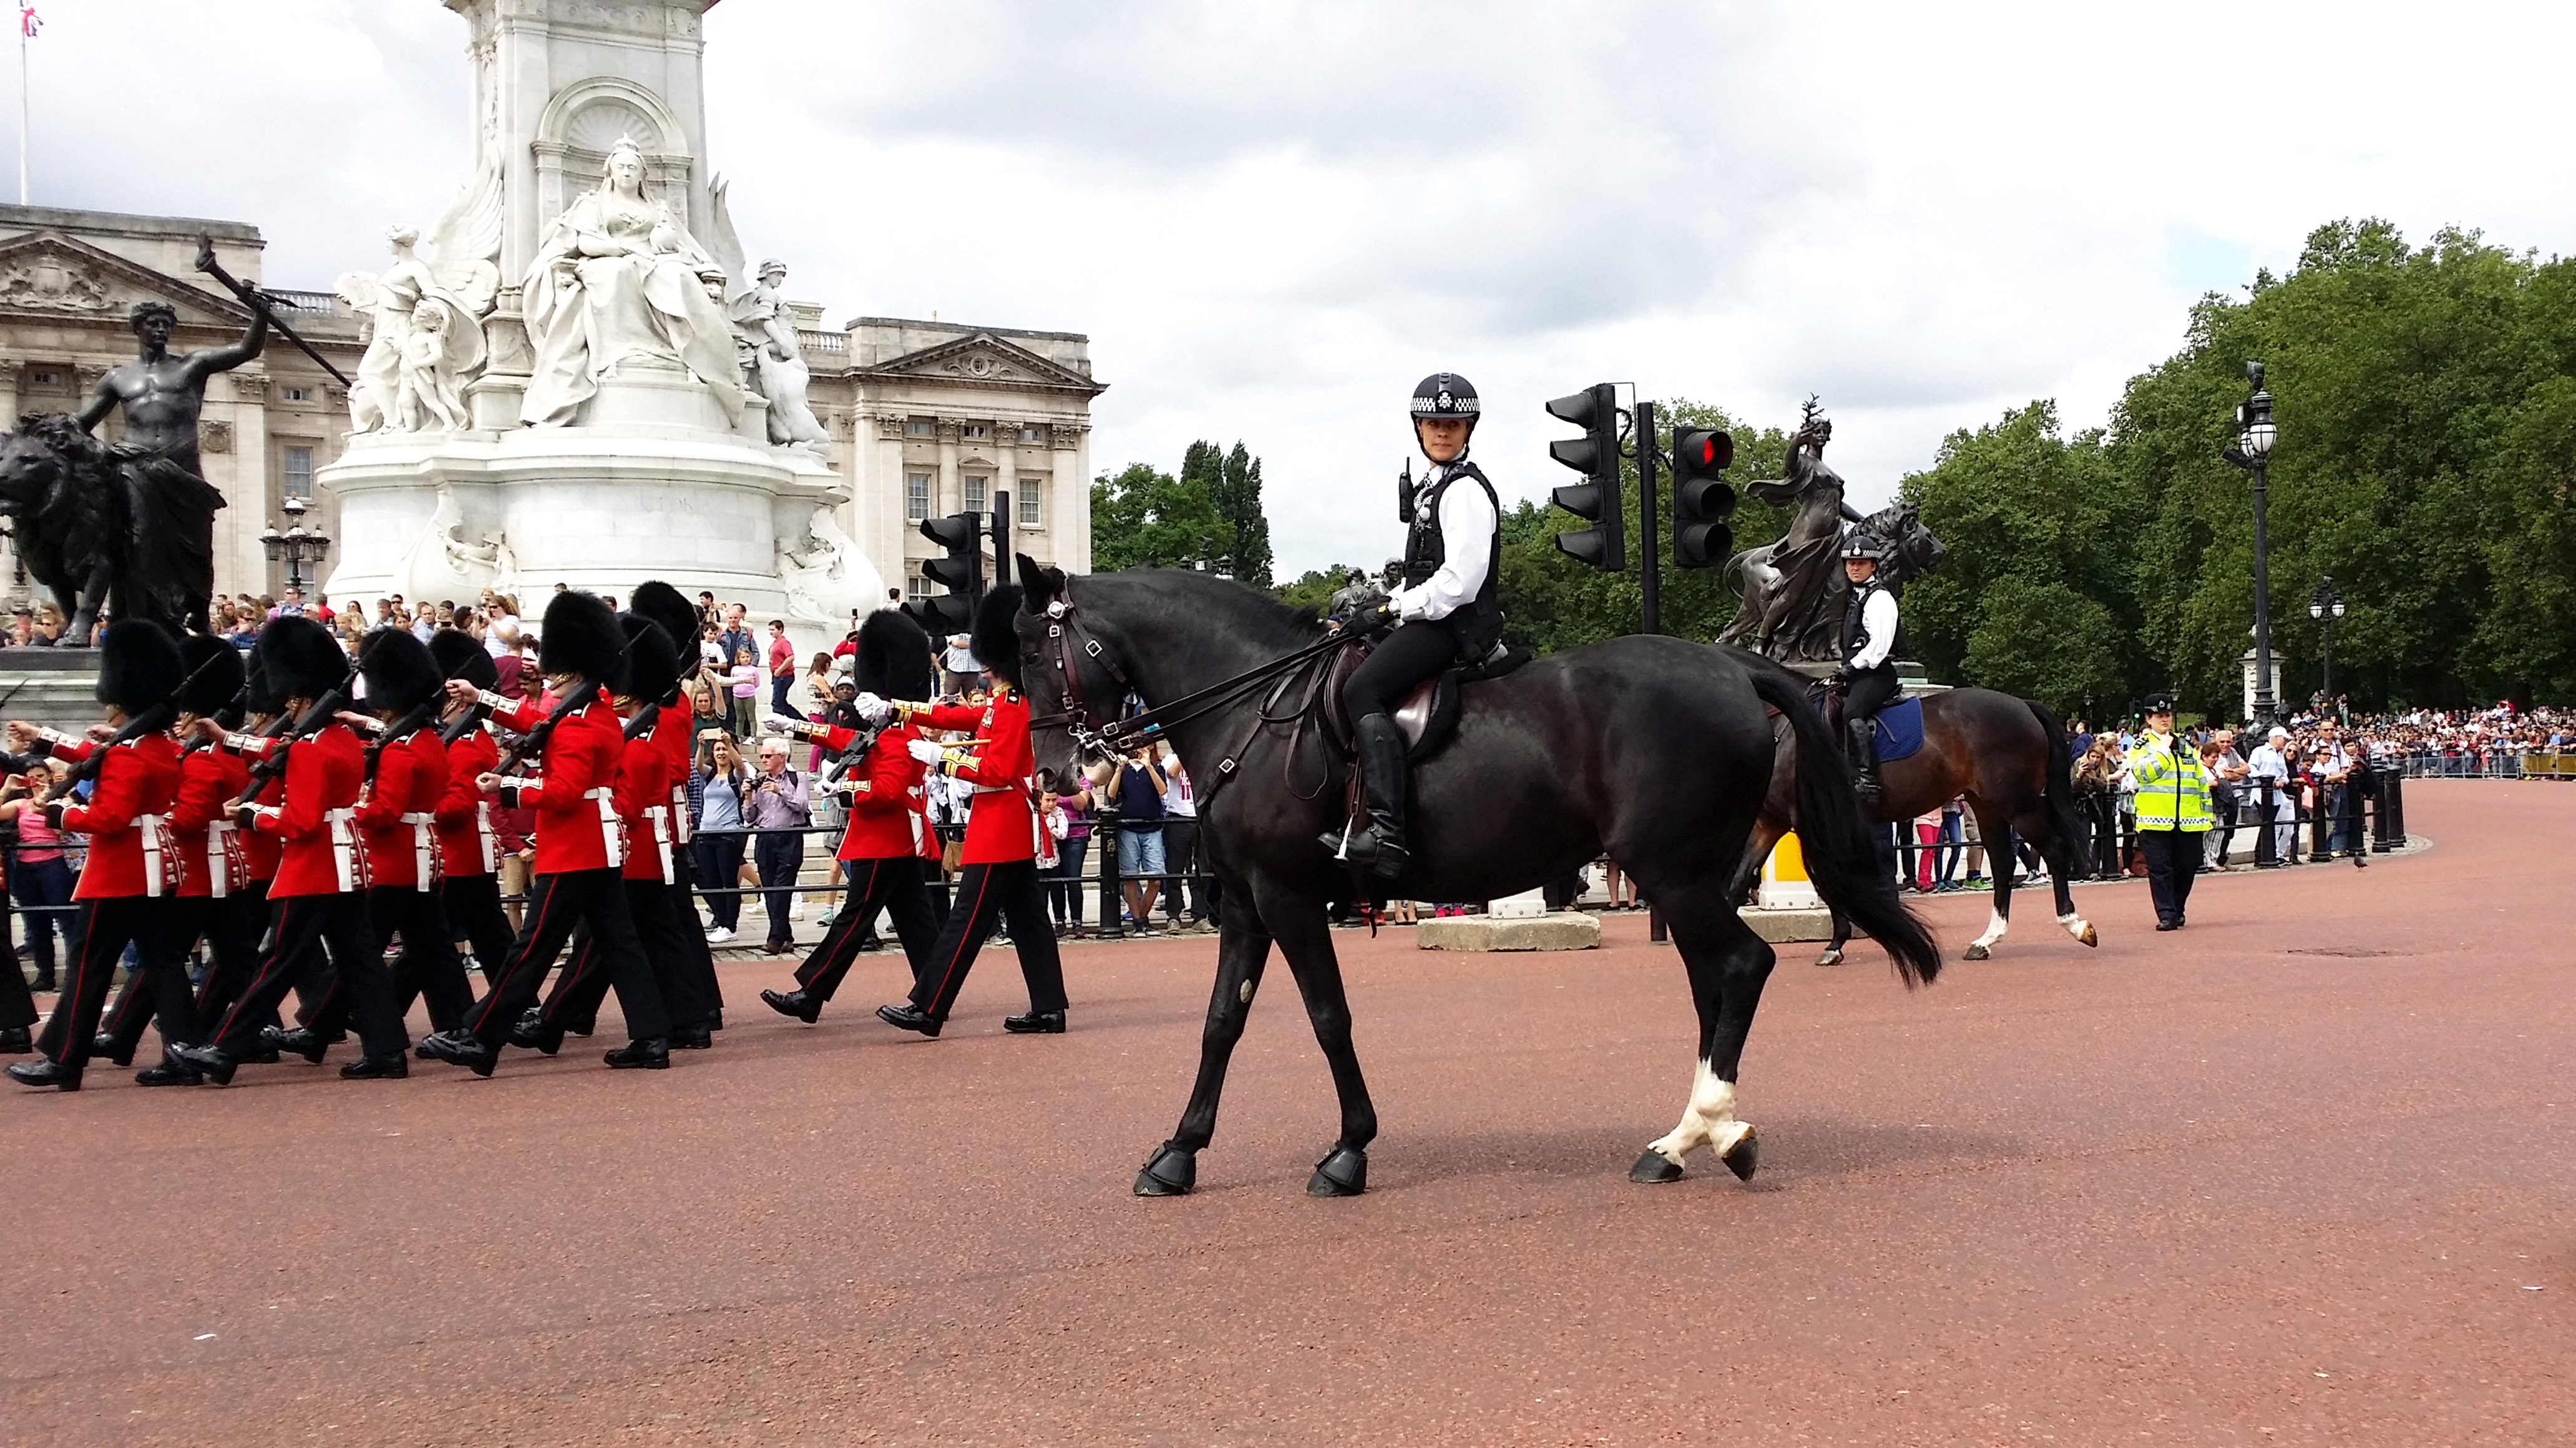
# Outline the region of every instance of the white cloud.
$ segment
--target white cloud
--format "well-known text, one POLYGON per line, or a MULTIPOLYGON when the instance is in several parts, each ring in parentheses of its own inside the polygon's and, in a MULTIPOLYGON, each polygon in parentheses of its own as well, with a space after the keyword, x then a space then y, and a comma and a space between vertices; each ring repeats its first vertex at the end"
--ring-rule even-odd
MULTIPOLYGON (((2070 423, 2099 422, 2125 379, 2177 346, 2192 297, 2289 264, 2309 227, 2337 216, 2388 215, 2417 238, 2454 221, 2516 246, 2567 250, 2576 201, 2561 183, 2558 67, 2576 23, 2559 5, 2486 6, 2473 17, 2412 5, 2174 4, 2122 13, 2061 5, 1348 4, 898 4, 727 0, 708 20, 709 144, 752 250, 785 256, 828 315, 916 314, 1090 333, 1103 380, 1094 461, 1174 464, 1192 438, 1242 439, 1263 456, 1281 564, 1383 558, 1397 543, 1384 481, 1408 448, 1401 401, 1420 374, 1447 366, 1473 377, 1492 408, 1477 453, 1507 490, 1536 495, 1566 476, 1544 459, 1544 399, 1608 377, 1785 424, 1813 391, 1837 416, 1836 465, 1868 495, 1928 461, 1940 436, 2036 396, 2057 396, 2070 423)), ((136 0, 123 5, 54 6, 36 53, 38 202, 250 220, 269 236, 268 280, 311 287, 375 258, 386 221, 433 216, 463 176, 466 110, 462 23, 432 0, 266 0, 257 8, 136 0)))

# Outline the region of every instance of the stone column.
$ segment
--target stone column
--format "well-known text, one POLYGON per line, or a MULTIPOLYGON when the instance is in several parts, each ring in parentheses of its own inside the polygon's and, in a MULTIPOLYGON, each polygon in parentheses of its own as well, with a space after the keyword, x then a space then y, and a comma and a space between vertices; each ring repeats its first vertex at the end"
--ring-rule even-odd
POLYGON ((1056 495, 1048 501, 1048 519, 1053 561, 1071 573, 1091 571, 1091 536, 1089 474, 1087 458, 1087 425, 1060 422, 1052 428, 1052 454, 1055 464, 1051 485, 1056 495))
POLYGON ((963 481, 959 467, 960 423, 957 419, 942 417, 937 420, 939 470, 936 485, 938 492, 931 512, 934 517, 962 510, 964 496, 963 481))
POLYGON ((232 428, 223 450, 229 457, 217 455, 213 437, 201 435, 201 454, 209 481, 225 494, 228 506, 216 515, 216 556, 215 587, 218 592, 268 593, 268 560, 258 537, 270 521, 269 450, 266 415, 271 380, 263 373, 242 369, 227 374, 233 388, 232 428))
POLYGON ((993 426, 996 473, 993 487, 996 492, 1009 492, 1012 496, 1012 517, 1005 520, 1006 529, 1016 532, 1017 490, 1016 443, 1019 424, 1015 422, 996 422, 993 426))

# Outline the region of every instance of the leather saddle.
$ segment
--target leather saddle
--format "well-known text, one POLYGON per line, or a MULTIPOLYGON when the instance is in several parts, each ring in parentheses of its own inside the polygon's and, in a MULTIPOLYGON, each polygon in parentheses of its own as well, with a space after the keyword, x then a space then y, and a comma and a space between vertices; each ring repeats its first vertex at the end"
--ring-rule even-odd
MULTIPOLYGON (((1501 677, 1533 659, 1529 650, 1498 648, 1481 663, 1451 667, 1414 688, 1391 715, 1408 745, 1408 761, 1417 765, 1437 752, 1456 732, 1461 710, 1461 687, 1464 683, 1501 677)), ((1346 755, 1352 752, 1355 742, 1344 702, 1344 689, 1348 679, 1372 649, 1368 640, 1354 641, 1332 656, 1325 682, 1325 717, 1336 746, 1346 755)))

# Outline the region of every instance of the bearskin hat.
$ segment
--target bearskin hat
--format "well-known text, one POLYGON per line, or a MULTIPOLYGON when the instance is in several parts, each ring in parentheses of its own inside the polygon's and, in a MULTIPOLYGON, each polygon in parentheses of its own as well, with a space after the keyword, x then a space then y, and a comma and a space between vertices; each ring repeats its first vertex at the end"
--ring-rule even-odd
POLYGON ((273 717, 283 712, 283 702, 268 678, 265 662, 255 648, 245 656, 243 688, 239 697, 240 710, 245 714, 258 714, 273 717))
POLYGON ((647 704, 670 705, 679 699, 680 653, 665 629, 658 622, 632 610, 618 616, 627 640, 625 683, 619 693, 647 704))
POLYGON ((1022 686, 1020 641, 1014 624, 1023 602, 1023 591, 1018 585, 1002 585, 987 592, 974 617, 969 650, 980 665, 1017 688, 1022 686))
POLYGON ((318 700, 347 680, 348 659, 328 629, 314 619, 298 616, 282 616, 265 624, 255 640, 251 655, 254 666, 261 668, 275 697, 281 701, 298 697, 318 700))
POLYGON ((923 702, 936 694, 936 676, 928 633, 918 622, 898 610, 881 610, 867 617, 859 628, 851 679, 858 689, 885 698, 923 702))
POLYGON ((95 689, 96 700, 133 716, 164 702, 179 688, 186 671, 178 641, 167 628, 151 620, 131 619, 111 623, 101 642, 101 661, 95 689))
POLYGON ((184 672, 177 702, 181 711, 201 717, 216 717, 233 704, 243 687, 245 671, 240 650, 222 638, 210 635, 191 635, 179 642, 184 672))
POLYGON ((647 580, 637 585, 630 598, 630 611, 660 625, 675 648, 683 675, 694 672, 695 647, 703 627, 696 607, 674 586, 659 580, 647 580))
POLYGON ((389 624, 372 630, 362 638, 357 654, 365 687, 365 703, 369 709, 398 715, 411 713, 439 693, 445 677, 427 646, 407 628, 389 624))
POLYGON ((443 628, 434 632, 428 644, 429 651, 444 678, 463 681, 480 690, 493 690, 499 682, 497 665, 483 644, 464 632, 451 628, 443 628))
POLYGON ((599 596, 574 589, 554 595, 543 614, 539 667, 547 675, 574 674, 592 683, 608 685, 618 693, 625 652, 625 637, 613 612, 599 596))

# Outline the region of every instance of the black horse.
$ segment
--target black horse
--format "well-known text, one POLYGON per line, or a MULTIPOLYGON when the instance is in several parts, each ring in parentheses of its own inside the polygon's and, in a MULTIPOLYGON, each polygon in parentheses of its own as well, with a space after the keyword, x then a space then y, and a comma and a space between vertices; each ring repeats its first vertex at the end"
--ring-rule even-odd
POLYGON ((220 492, 175 460, 102 443, 68 414, 29 414, 14 433, 0 433, 0 517, 10 520, 12 538, 30 576, 53 594, 67 621, 62 643, 86 646, 102 606, 117 618, 150 618, 176 629, 205 632, 213 584, 212 515, 226 505, 220 492))
MULTIPOLYGON (((1706 1144, 1741 1178, 1756 1166, 1754 1128, 1734 1116, 1737 1066, 1774 954, 1741 919, 1727 888, 1774 770, 1767 703, 1797 720, 1798 803, 1816 887, 1885 947, 1908 984, 1930 981, 1941 967, 1938 948, 1877 867, 1858 805, 1823 724, 1797 705, 1804 681, 1756 657, 1670 637, 1633 635, 1547 657, 1498 679, 1463 685, 1456 736, 1414 770, 1408 871, 1391 889, 1416 898, 1487 899, 1544 886, 1608 852, 1662 911, 1687 971, 1700 1021, 1697 1076, 1679 1126, 1650 1146, 1631 1173, 1639 1181, 1677 1180, 1687 1153, 1706 1144)), ((1135 1182, 1138 1195, 1179 1195, 1195 1185, 1195 1154, 1211 1141, 1225 1072, 1275 940, 1293 972, 1338 1089, 1342 1131, 1307 1187, 1316 1196, 1360 1192, 1378 1122, 1352 1046, 1351 1017, 1327 924, 1327 902, 1352 895, 1354 882, 1315 842, 1347 812, 1346 764, 1322 742, 1324 626, 1256 591, 1204 574, 1151 570, 1069 579, 1022 556, 1016 620, 1040 766, 1067 773, 1128 691, 1155 707, 1201 698, 1170 709, 1167 736, 1198 783, 1199 842, 1225 896, 1218 964, 1196 1084, 1176 1134, 1155 1151, 1135 1182), (1302 650, 1312 658, 1238 695, 1216 687, 1302 650)))
MULTIPOLYGON (((2095 928, 2075 910, 2068 883, 2091 864, 2083 828, 2073 810, 2069 743, 2062 723, 2045 705, 1988 689, 1959 688, 1929 695, 1922 700, 1924 745, 1915 756, 1881 765, 1882 790, 1873 815, 1900 826, 1954 798, 1965 798, 1994 863, 1989 927, 1966 948, 1965 959, 1983 960, 2006 933, 2017 861, 2004 843, 2008 830, 2031 842, 2050 867, 2058 924, 2083 945, 2098 945, 2095 928)), ((1734 888, 1740 900, 1781 834, 1800 827, 1799 756, 1786 729, 1779 729, 1779 762, 1734 888)), ((1853 922, 1837 909, 1833 914, 1833 937, 1817 964, 1840 964, 1853 922)))

